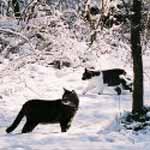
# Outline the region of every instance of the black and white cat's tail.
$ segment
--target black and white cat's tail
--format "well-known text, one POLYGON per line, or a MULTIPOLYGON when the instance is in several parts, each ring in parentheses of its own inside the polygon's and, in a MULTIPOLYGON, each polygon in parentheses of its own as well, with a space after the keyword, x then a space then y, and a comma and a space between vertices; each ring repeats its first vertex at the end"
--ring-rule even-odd
POLYGON ((6 131, 8 133, 12 132, 18 125, 24 116, 24 112, 23 107, 18 114, 16 118, 10 127, 7 128, 6 131))

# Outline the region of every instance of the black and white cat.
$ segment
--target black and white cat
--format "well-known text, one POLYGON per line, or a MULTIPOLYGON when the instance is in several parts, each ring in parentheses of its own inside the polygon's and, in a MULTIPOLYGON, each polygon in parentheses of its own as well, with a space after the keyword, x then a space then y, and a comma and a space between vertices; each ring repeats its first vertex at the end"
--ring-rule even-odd
POLYGON ((71 126, 71 122, 78 109, 79 105, 79 100, 77 95, 75 91, 73 90, 71 91, 64 89, 64 93, 62 97, 62 99, 52 100, 54 101, 42 100, 34 99, 36 100, 30 100, 25 103, 14 121, 11 126, 6 129, 6 132, 9 133, 13 131, 18 125, 24 116, 26 117, 26 122, 22 130, 22 134, 23 133, 31 132, 39 123, 45 124, 46 123, 59 123, 61 128, 62 133, 63 132, 66 132, 69 128, 71 126))
POLYGON ((126 77, 127 72, 126 74, 125 70, 118 68, 107 70, 98 71, 88 70, 86 67, 85 70, 82 76, 82 80, 89 80, 88 86, 84 89, 82 94, 85 94, 90 90, 96 87, 98 94, 102 94, 104 89, 104 85, 111 86, 115 87, 115 90, 119 96, 121 94, 122 90, 130 90, 128 91, 132 92, 132 83, 131 79, 126 77))

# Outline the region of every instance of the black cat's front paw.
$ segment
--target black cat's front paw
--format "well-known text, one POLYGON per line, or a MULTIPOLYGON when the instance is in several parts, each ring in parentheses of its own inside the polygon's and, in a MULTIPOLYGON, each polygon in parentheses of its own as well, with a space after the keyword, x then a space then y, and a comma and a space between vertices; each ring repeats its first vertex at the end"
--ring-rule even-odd
POLYGON ((62 129, 61 132, 67 132, 67 129, 62 129))

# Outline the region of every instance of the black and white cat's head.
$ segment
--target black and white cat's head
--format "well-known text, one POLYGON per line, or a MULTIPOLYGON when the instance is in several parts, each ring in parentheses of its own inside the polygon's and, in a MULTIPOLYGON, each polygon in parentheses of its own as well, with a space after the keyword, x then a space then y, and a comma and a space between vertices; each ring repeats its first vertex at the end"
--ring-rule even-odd
POLYGON ((74 90, 70 91, 70 90, 64 88, 64 93, 62 97, 62 102, 63 104, 71 107, 78 108, 79 104, 79 99, 75 91, 74 90))
POLYGON ((89 70, 86 68, 85 67, 84 73, 82 75, 82 80, 87 80, 91 79, 96 76, 99 76, 101 74, 100 71, 95 71, 89 70))

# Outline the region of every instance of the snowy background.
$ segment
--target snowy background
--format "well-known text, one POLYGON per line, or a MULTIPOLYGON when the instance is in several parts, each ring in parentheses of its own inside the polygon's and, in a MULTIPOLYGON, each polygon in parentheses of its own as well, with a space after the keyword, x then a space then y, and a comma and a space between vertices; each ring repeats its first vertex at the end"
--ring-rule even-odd
MULTIPOLYGON (((130 52, 130 33, 129 25, 115 25, 109 29, 98 30, 97 39, 90 48, 88 44, 91 31, 89 24, 77 15, 75 5, 78 1, 74 4, 68 1, 71 10, 63 11, 56 11, 53 15, 47 4, 39 5, 34 12, 28 21, 28 16, 25 21, 17 21, 14 17, 0 16, 0 104, 0 149, 5 150, 47 150, 51 149, 58 150, 109 150, 130 150, 134 149, 143 150, 150 150, 150 126, 138 132, 127 130, 121 125, 120 118, 121 114, 132 109, 132 93, 126 92, 119 96, 110 88, 106 87, 103 95, 97 95, 94 90, 91 91, 85 95, 81 94, 88 82, 82 81, 81 78, 85 67, 93 67, 96 69, 106 69, 118 67, 125 69, 128 73, 130 77, 133 77, 132 68, 132 62, 130 52), (10 134, 6 134, 5 129, 11 124, 24 103, 30 99, 46 99, 51 100, 61 98, 63 91, 63 87, 71 90, 73 89, 78 93, 80 101, 79 109, 73 120, 72 125, 67 133, 61 133, 59 125, 55 124, 39 125, 34 129, 32 133, 24 134, 20 134, 24 123, 25 123, 25 117, 15 131, 10 134), (59 60, 62 64, 64 61, 69 62, 70 67, 61 66, 60 70, 51 65, 55 60, 59 60)), ((149 60, 150 50, 149 42, 145 43, 142 37, 144 72, 144 104, 150 106, 150 64, 149 60)), ((62 10, 67 9, 64 3, 62 10)), ((118 2, 115 0, 114 5, 118 2)), ((50 0, 49 5, 53 2, 50 0)))

